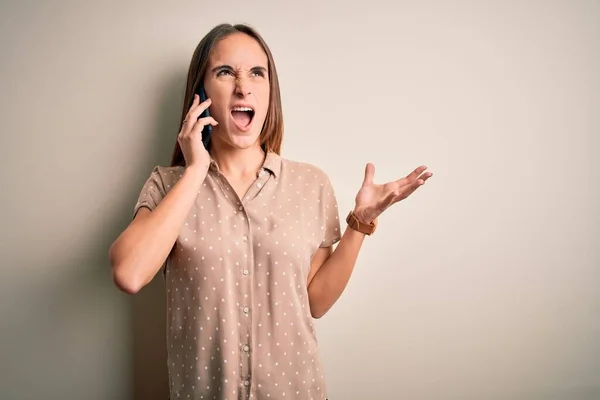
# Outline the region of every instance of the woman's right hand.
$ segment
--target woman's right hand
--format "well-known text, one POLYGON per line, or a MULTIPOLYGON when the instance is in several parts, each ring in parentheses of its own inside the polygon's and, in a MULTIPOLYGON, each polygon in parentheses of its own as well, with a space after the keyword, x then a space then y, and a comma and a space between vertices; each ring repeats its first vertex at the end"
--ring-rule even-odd
POLYGON ((205 126, 209 124, 215 127, 218 123, 213 117, 198 118, 211 104, 210 98, 200 104, 199 96, 196 93, 192 104, 185 118, 180 132, 178 135, 178 142, 181 148, 186 164, 187 168, 199 168, 207 171, 210 164, 210 157, 202 141, 202 131, 205 126))

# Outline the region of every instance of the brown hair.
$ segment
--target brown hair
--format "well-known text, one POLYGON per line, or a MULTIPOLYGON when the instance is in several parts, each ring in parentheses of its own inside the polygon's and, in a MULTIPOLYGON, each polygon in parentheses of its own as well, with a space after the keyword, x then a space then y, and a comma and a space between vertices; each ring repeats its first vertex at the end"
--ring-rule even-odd
MULTIPOLYGON (((210 54, 219 41, 234 33, 244 33, 255 39, 262 47, 268 57, 268 71, 270 87, 270 99, 265 121, 260 134, 260 142, 263 149, 280 154, 283 135, 283 117, 278 77, 273 57, 269 48, 264 40, 257 31, 248 25, 240 24, 233 25, 229 24, 219 24, 212 29, 200 42, 194 51, 189 68, 182 112, 178 131, 182 129, 183 122, 193 102, 194 95, 199 87, 203 82, 209 59, 210 54)), ((171 166, 185 166, 185 159, 177 140, 172 156, 171 166)))

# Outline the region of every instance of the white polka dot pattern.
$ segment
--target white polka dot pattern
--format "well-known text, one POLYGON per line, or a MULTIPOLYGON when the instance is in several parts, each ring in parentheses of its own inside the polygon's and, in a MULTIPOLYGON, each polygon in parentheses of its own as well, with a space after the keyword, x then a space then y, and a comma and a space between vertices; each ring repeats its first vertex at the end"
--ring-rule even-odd
MULTIPOLYGON (((328 178, 322 170, 308 164, 284 159, 274 153, 268 153, 257 179, 241 201, 213 162, 172 251, 164 266, 167 306, 167 348, 171 399, 307 399, 326 399, 326 387, 323 368, 318 353, 317 340, 308 302, 306 283, 312 256, 320 246, 331 246, 340 239, 340 223, 335 194, 328 178)), ((140 194, 135 211, 142 207, 154 209, 182 175, 183 167, 155 167, 140 194)))

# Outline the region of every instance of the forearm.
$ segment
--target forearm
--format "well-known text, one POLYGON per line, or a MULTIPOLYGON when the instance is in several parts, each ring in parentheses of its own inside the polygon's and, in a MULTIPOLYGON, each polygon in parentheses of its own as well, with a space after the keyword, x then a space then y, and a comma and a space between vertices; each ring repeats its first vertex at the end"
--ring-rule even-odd
POLYGON ((200 186, 206 175, 206 171, 187 168, 182 177, 173 187, 153 211, 138 215, 114 243, 111 247, 109 254, 115 282, 124 292, 135 293, 152 280, 168 256, 180 232, 182 226, 196 198, 200 186))
POLYGON ((308 294, 310 303, 311 313, 315 318, 319 318, 327 312, 339 298, 347 285, 356 263, 365 235, 352 229, 347 228, 336 248, 326 261, 323 264, 313 278, 308 288, 308 294))

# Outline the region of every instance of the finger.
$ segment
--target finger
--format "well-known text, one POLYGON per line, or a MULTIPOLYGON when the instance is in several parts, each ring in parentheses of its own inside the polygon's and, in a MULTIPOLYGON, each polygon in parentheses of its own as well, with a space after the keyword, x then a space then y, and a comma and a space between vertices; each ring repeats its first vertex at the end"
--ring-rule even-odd
POLYGON ((429 178, 430 178, 434 175, 433 174, 432 172, 426 172, 419 176, 418 180, 422 180, 424 184, 429 178))
POLYGON ((418 188, 424 185, 426 181, 432 175, 427 175, 424 177, 420 177, 413 182, 409 184, 403 188, 399 190, 398 197, 396 201, 398 201, 406 198, 416 191, 418 188))
MULTIPOLYGON (((192 107, 186 116, 182 124, 182 131, 185 133, 189 133, 196 127, 198 119, 203 112, 209 107, 211 103, 210 99, 207 99, 205 102, 201 103, 194 107, 192 107)), ((214 125, 219 124, 213 119, 209 117, 212 121, 205 122, 202 126, 209 124, 214 125)), ((194 100, 195 103, 198 100, 194 100)))
POLYGON ((192 137, 196 135, 201 135, 202 130, 203 130, 206 125, 210 125, 214 126, 218 125, 218 123, 214 118, 210 117, 206 117, 202 118, 199 118, 195 124, 194 123, 193 128, 186 132, 184 132, 184 137, 188 137, 186 138, 192 137))
POLYGON ((423 165, 418 167, 405 177, 410 182, 412 182, 420 176, 427 168, 427 167, 423 165))
POLYGON ((200 103, 196 105, 195 109, 198 109, 200 114, 212 104, 212 100, 211 98, 207 98, 205 101, 200 103))
POLYGON ((184 124, 188 122, 189 121, 189 117, 190 111, 197 107, 199 103, 199 96, 196 94, 195 94, 191 105, 189 108, 185 118, 184 119, 184 124))
MULTIPOLYGON (((194 103, 188 112, 186 118, 189 124, 189 121, 193 121, 197 120, 200 115, 212 104, 212 101, 209 97, 208 99, 201 103, 194 105, 194 103)), ((199 102, 199 100, 194 100, 195 103, 199 102)))
POLYGON ((373 184, 373 181, 375 172, 375 168, 373 164, 371 163, 367 163, 365 169, 365 174, 363 182, 363 186, 373 184))
POLYGON ((215 126, 219 124, 218 123, 214 118, 209 116, 210 117, 199 118, 194 126, 193 130, 198 130, 200 131, 207 125, 215 126))
POLYGON ((429 177, 428 175, 424 178, 419 178, 412 182, 410 182, 398 187, 390 192, 386 197, 386 201, 390 202, 390 205, 394 203, 404 199, 411 195, 414 191, 424 184, 429 177))

